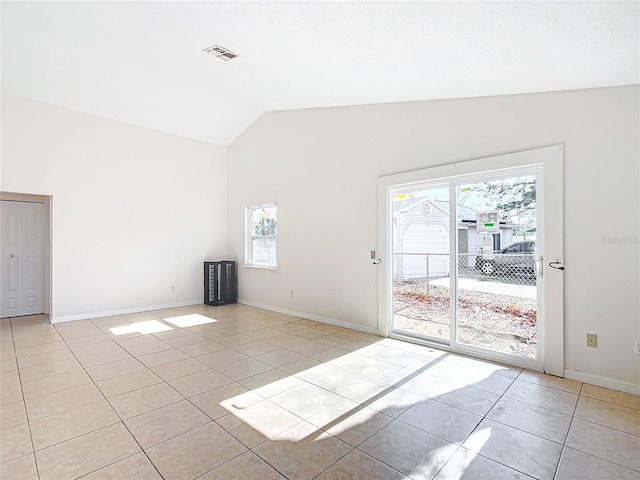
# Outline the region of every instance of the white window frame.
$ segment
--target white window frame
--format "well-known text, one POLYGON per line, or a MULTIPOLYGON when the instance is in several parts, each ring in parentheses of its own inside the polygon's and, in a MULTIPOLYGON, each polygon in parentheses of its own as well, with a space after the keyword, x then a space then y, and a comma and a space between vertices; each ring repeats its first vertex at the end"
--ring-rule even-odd
POLYGON ((276 208, 276 223, 278 218, 277 207, 277 203, 274 202, 250 206, 246 207, 245 212, 245 267, 269 269, 278 269, 277 256, 277 229, 275 235, 255 235, 254 233, 253 216, 255 211, 267 208, 276 208), (274 260, 274 264, 255 263, 254 256, 254 239, 270 239, 274 240, 274 253, 273 251, 274 260))

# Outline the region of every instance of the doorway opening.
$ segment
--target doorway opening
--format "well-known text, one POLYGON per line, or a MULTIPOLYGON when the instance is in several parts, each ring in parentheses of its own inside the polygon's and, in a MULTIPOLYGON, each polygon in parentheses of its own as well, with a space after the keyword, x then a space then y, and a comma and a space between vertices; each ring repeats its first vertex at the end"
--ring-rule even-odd
POLYGON ((379 239, 389 260, 380 271, 379 328, 383 334, 420 343, 426 343, 457 352, 561 375, 563 371, 562 336, 562 276, 545 269, 545 258, 560 262, 562 251, 561 201, 562 197, 562 147, 556 146, 380 178, 380 209, 382 218, 379 239))
POLYGON ((0 273, 2 277, 2 301, 0 305, 0 317, 5 318, 18 317, 27 315, 44 314, 51 318, 52 289, 51 246, 51 224, 52 196, 0 192, 0 220, 2 224, 2 243, 0 261, 0 273))
POLYGON ((538 223, 536 186, 539 169, 493 180, 453 179, 444 185, 424 185, 392 190, 393 222, 392 226, 393 250, 392 333, 413 336, 447 344, 454 342, 491 351, 536 360, 538 356, 538 285, 543 279, 536 274, 536 260, 542 253, 531 233, 525 242, 523 235, 532 230, 543 231, 538 223), (480 219, 484 212, 497 212, 498 217, 489 228, 480 219), (456 339, 452 339, 451 315, 455 320, 456 339))

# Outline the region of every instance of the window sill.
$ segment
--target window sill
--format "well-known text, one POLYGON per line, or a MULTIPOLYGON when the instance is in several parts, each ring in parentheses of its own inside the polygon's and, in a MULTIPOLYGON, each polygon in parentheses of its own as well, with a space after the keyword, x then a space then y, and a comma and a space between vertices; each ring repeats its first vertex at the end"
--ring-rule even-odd
POLYGON ((268 266, 258 265, 248 264, 244 264, 243 266, 242 264, 242 268, 251 268, 269 270, 278 270, 280 269, 276 266, 268 266))

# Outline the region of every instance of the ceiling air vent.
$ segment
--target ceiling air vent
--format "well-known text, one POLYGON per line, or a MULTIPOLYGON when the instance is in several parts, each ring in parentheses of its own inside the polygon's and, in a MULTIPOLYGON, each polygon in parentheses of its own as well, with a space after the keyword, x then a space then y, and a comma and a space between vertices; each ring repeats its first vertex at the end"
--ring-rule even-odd
POLYGON ((237 58, 239 55, 236 54, 225 48, 218 45, 214 45, 214 46, 206 48, 203 51, 212 55, 222 60, 227 61, 237 58))

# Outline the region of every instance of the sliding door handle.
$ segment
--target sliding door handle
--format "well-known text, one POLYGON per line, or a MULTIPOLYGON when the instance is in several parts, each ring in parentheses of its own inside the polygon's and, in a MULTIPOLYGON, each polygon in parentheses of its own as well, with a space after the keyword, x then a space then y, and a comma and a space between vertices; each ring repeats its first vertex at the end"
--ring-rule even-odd
POLYGON ((543 275, 543 258, 541 257, 536 257, 535 262, 535 276, 540 277, 544 276, 543 275))

